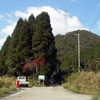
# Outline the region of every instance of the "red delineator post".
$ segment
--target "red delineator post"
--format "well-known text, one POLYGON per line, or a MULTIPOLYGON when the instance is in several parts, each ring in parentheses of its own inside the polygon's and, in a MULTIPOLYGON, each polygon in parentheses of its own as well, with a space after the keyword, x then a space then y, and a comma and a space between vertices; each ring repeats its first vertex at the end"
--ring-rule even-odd
POLYGON ((19 80, 17 80, 17 90, 19 90, 19 80))

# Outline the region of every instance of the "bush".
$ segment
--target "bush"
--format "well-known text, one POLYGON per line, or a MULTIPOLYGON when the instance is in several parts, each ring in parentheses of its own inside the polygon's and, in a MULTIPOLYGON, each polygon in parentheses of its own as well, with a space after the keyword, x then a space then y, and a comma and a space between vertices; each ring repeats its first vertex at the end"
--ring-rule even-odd
POLYGON ((36 82, 37 79, 35 74, 32 74, 32 75, 28 77, 29 85, 29 86, 33 86, 37 83, 36 82))
POLYGON ((4 83, 1 79, 0 81, 0 89, 3 85, 4 87, 4 83))
POLYGON ((73 91, 77 93, 88 94, 94 94, 94 92, 99 90, 100 88, 100 72, 96 73, 96 74, 93 72, 81 72, 80 74, 78 73, 72 73, 71 76, 70 76, 66 79, 67 83, 66 85, 66 83, 61 85, 63 86, 69 90, 73 91))
POLYGON ((70 86, 70 83, 64 83, 62 84, 63 88, 67 89, 75 93, 80 93, 76 86, 71 84, 70 86))
POLYGON ((73 73, 66 79, 69 80, 73 80, 77 79, 77 78, 79 75, 79 73, 73 73))
POLYGON ((95 92, 93 97, 92 100, 100 100, 100 90, 97 92, 95 92))
POLYGON ((16 90, 16 85, 13 85, 9 87, 9 90, 12 91, 16 90))
POLYGON ((10 88, 4 87, 0 88, 0 96, 4 95, 5 94, 10 92, 11 91, 17 90, 16 89, 16 85, 13 85, 9 87, 10 88))
POLYGON ((13 77, 4 76, 0 78, 0 96, 1 96, 11 91, 16 90, 16 79, 17 78, 13 77))
POLYGON ((1 88, 0 89, 0 96, 1 96, 9 92, 9 89, 7 87, 3 87, 1 88))

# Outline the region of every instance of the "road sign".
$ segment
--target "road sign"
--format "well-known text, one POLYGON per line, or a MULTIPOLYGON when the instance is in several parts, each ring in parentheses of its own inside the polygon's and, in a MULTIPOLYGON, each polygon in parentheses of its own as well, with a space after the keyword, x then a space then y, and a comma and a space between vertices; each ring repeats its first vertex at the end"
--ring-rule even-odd
POLYGON ((38 80, 45 80, 45 75, 39 75, 38 78, 38 80))

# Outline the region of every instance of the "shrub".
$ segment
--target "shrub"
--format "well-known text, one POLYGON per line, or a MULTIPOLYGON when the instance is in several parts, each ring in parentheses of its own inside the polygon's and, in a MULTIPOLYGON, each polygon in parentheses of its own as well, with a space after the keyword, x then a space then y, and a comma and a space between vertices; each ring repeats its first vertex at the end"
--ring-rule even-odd
POLYGON ((1 79, 0 81, 0 89, 3 85, 4 87, 4 83, 1 79))
POLYGON ((32 75, 28 77, 29 85, 30 86, 32 86, 36 84, 36 81, 37 79, 35 74, 32 74, 32 75))
POLYGON ((3 87, 1 88, 0 89, 0 96, 1 96, 9 92, 9 89, 7 87, 3 87))
POLYGON ((70 76, 66 79, 67 81, 67 85, 66 82, 63 86, 68 89, 72 91, 75 91, 76 93, 89 94, 94 94, 94 92, 99 90, 100 88, 100 72, 99 72, 95 74, 94 72, 81 72, 80 74, 78 73, 72 73, 71 76, 70 76))
POLYGON ((80 93, 76 86, 72 84, 68 83, 64 83, 62 84, 63 88, 67 89, 75 93, 80 93))
POLYGON ((95 92, 93 97, 92 100, 100 100, 100 90, 97 92, 95 92))
POLYGON ((8 88, 6 87, 1 87, 0 90, 0 96, 4 95, 5 94, 10 92, 11 91, 17 90, 16 89, 16 85, 13 85, 8 88))
POLYGON ((0 78, 0 96, 4 95, 5 94, 16 89, 16 79, 17 78, 13 77, 4 76, 0 78))
POLYGON ((13 85, 9 87, 9 90, 12 91, 16 90, 16 85, 13 85))

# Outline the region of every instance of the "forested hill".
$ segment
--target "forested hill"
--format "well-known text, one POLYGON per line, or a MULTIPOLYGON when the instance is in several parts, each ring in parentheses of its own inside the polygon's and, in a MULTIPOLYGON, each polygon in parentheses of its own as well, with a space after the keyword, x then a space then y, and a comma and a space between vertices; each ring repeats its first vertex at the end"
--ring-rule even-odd
POLYGON ((79 33, 80 35, 80 45, 81 51, 88 48, 92 48, 95 47, 99 42, 100 44, 100 36, 99 36, 95 34, 90 32, 91 31, 81 30, 76 30, 78 31, 74 31, 64 35, 59 35, 55 36, 55 44, 58 51, 57 53, 58 55, 58 59, 61 55, 61 57, 65 55, 66 54, 72 54, 76 52, 77 52, 78 41, 78 37, 79 36, 75 35, 79 33))
MULTIPOLYGON (((77 72, 78 70, 78 52, 77 54, 78 48, 78 36, 74 34, 80 34, 80 56, 81 70, 87 71, 91 71, 93 67, 94 66, 96 61, 98 61, 100 61, 100 36, 97 35, 88 31, 84 30, 76 30, 78 31, 71 32, 65 35, 59 35, 55 36, 55 42, 57 50, 57 58, 60 59, 61 65, 60 67, 63 73, 63 74, 67 74, 67 75, 71 73, 69 72, 77 72)), ((98 71, 100 70, 100 62, 98 62, 98 65, 96 66, 98 71)))
MULTIPOLYGON (((74 34, 80 34, 81 62, 81 69, 86 71, 90 71, 92 68, 95 62, 96 61, 100 61, 100 56, 99 58, 100 52, 100 36, 97 35, 93 33, 89 32, 85 30, 79 30, 72 32, 68 33, 65 35, 58 35, 54 37, 52 31, 51 25, 50 22, 50 18, 47 12, 43 12, 40 14, 35 18, 33 14, 29 16, 28 20, 24 20, 21 18, 18 20, 15 28, 11 36, 8 36, 0 51, 0 74, 4 75, 7 74, 11 76, 13 75, 15 76, 22 75, 26 75, 31 76, 29 75, 35 74, 36 76, 40 74, 46 76, 46 79, 48 79, 57 71, 62 75, 67 73, 68 74, 71 72, 77 72, 78 67, 77 60, 77 52, 78 36, 74 34), (59 67, 62 71, 62 74, 60 72, 59 67)), ((99 64, 98 67, 99 69, 99 64)))

